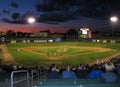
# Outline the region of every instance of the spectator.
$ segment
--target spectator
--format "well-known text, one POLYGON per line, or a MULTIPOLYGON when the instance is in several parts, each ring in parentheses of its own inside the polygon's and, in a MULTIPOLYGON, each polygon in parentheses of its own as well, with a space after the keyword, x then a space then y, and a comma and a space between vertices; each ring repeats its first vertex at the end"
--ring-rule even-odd
POLYGON ((90 73, 89 78, 92 79, 97 78, 101 78, 101 76, 103 73, 103 71, 99 69, 98 65, 96 64, 95 64, 92 71, 90 73))
POLYGON ((5 72, 0 66, 0 73, 4 73, 5 72))
POLYGON ((104 75, 103 73, 100 79, 101 82, 106 83, 112 83, 117 82, 118 78, 117 74, 113 72, 107 72, 109 71, 105 72, 104 75))
POLYGON ((17 70, 18 68, 18 66, 16 65, 12 65, 13 70, 17 70))
POLYGON ((78 65, 77 68, 76 74, 78 78, 87 78, 88 74, 86 70, 86 67, 82 65, 78 65))
POLYGON ((60 77, 59 76, 59 74, 57 68, 56 70, 56 65, 55 64, 51 64, 50 68, 49 69, 48 76, 47 77, 52 79, 60 77))
POLYGON ((108 71, 114 71, 115 69, 115 65, 113 63, 109 62, 105 64, 105 70, 108 71))
POLYGON ((118 74, 120 78, 120 63, 119 63, 117 64, 116 65, 117 72, 118 74))
POLYGON ((62 73, 62 78, 67 79, 72 79, 77 80, 78 79, 75 73, 71 70, 70 65, 67 65, 66 71, 65 69, 62 73))

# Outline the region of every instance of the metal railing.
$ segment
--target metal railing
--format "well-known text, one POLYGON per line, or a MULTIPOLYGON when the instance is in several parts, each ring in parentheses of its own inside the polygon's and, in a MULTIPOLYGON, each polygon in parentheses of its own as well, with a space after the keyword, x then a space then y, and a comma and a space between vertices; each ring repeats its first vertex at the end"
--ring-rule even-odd
POLYGON ((27 82, 27 87, 29 87, 29 74, 28 70, 22 70, 18 71, 13 71, 11 74, 11 87, 14 87, 14 84, 17 84, 22 82, 26 80, 27 82), (14 75, 17 73, 26 73, 26 77, 22 78, 21 79, 16 81, 14 79, 14 75))
POLYGON ((19 83, 21 83, 25 81, 27 82, 27 87, 30 87, 30 85, 33 85, 35 83, 36 80, 36 82, 40 80, 40 78, 42 78, 44 75, 46 75, 47 72, 47 70, 44 69, 33 69, 30 72, 28 70, 18 70, 18 71, 14 71, 11 73, 11 80, 10 83, 11 83, 11 87, 14 87, 15 84, 18 85, 19 83), (19 77, 19 78, 15 78, 17 73, 18 75, 17 77, 19 77), (22 73, 24 73, 25 76, 24 77, 22 73), (21 74, 20 73, 21 73, 21 74), (21 74, 22 74, 22 75, 21 74))
POLYGON ((37 78, 39 81, 40 77, 40 70, 38 69, 33 69, 31 72, 31 80, 32 86, 34 82, 33 83, 34 78, 37 78))

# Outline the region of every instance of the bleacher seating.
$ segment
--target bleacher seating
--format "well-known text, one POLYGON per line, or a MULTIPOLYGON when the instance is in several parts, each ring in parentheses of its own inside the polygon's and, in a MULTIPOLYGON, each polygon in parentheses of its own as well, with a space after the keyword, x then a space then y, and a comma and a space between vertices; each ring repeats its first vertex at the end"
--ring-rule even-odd
MULTIPOLYGON (((31 73, 33 69, 30 68, 29 70, 28 68, 29 74, 30 78, 29 76, 30 84, 29 82, 30 87, 120 87, 120 79, 119 77, 119 82, 115 83, 108 83, 110 84, 101 83, 99 79, 87 79, 89 78, 83 79, 79 79, 75 81, 76 80, 70 79, 62 79, 60 75, 59 79, 49 79, 47 78, 47 74, 45 70, 44 72, 44 68, 40 69, 37 73, 35 68, 35 73, 34 71, 31 75, 31 73), (40 76, 34 77, 35 74, 35 76, 38 75, 40 76), (33 80, 33 81, 31 80, 32 78, 33 80)), ((0 87, 10 87, 10 76, 11 72, 6 72, 8 73, 4 73, 0 74, 0 87), (7 79, 9 80, 6 80, 7 79)), ((14 79, 15 81, 23 78, 26 77, 26 73, 25 76, 22 72, 21 74, 19 73, 17 74, 16 74, 14 79)), ((29 87, 24 85, 26 84, 25 82, 25 80, 23 83, 19 84, 15 84, 15 86, 13 87, 29 87)), ((91 70, 93 69, 91 68, 90 68, 91 70)), ((60 69, 62 68, 57 68, 60 69)), ((90 72, 89 70, 88 72, 90 72)))
POLYGON ((71 79, 45 79, 41 80, 38 84, 31 86, 34 87, 120 87, 120 81, 116 83, 104 84, 106 83, 100 83, 99 79, 79 79, 75 81, 71 79))
POLYGON ((0 73, 0 87, 10 87, 10 73, 0 73))

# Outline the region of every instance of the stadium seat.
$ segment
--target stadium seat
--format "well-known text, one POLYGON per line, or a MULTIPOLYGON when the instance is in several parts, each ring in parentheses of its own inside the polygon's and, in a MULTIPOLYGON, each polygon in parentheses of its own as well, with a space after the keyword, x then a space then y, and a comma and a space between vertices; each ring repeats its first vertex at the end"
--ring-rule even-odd
POLYGON ((79 79, 76 81, 75 81, 71 79, 44 79, 40 81, 39 84, 32 86, 33 87, 120 87, 120 83, 105 84, 101 83, 100 83, 99 79, 93 79, 95 80, 87 79, 79 79))

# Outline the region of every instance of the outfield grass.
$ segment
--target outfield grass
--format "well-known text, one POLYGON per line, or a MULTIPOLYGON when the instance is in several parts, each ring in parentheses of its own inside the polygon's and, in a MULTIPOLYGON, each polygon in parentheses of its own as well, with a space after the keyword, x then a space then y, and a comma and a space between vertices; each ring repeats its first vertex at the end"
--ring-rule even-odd
POLYGON ((68 64, 81 64, 79 63, 86 64, 86 63, 88 64, 93 62, 97 60, 98 59, 102 59, 112 55, 120 52, 120 44, 102 43, 97 43, 79 42, 59 42, 55 43, 21 43, 11 44, 7 44, 7 46, 14 58, 16 62, 17 62, 24 65, 29 66, 37 66, 42 63, 62 63, 63 65, 68 64), (106 51, 99 51, 99 49, 105 49, 110 49, 106 51), (93 50, 96 48, 97 48, 97 50, 93 50), (115 49, 116 49, 116 51, 112 51, 115 49), (20 51, 17 50, 20 49, 20 51))

